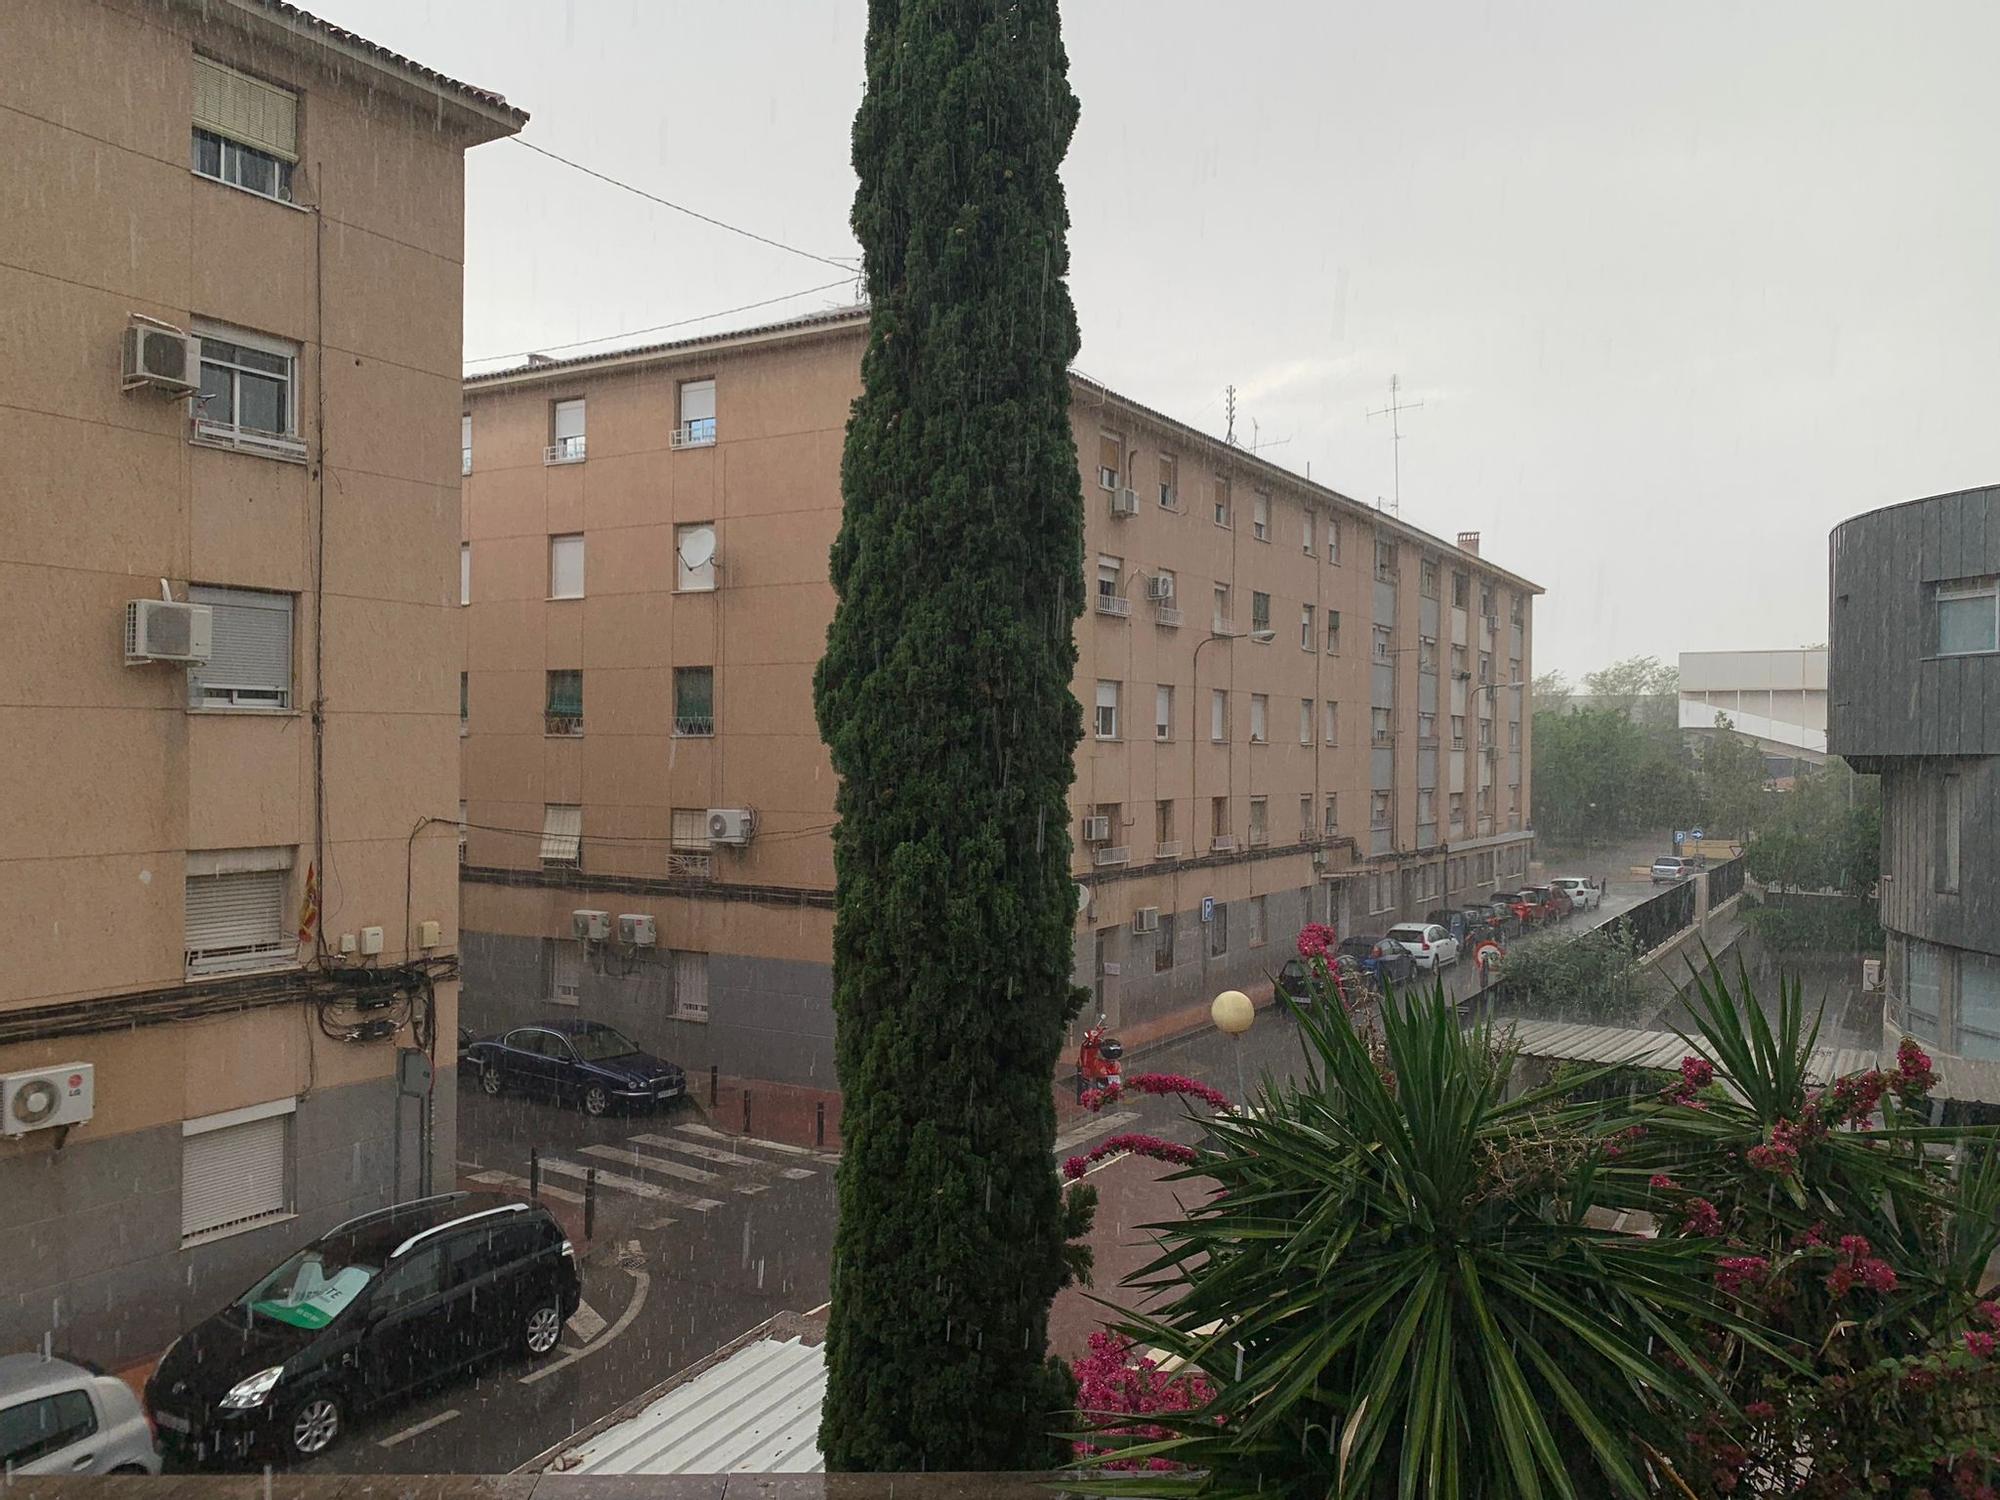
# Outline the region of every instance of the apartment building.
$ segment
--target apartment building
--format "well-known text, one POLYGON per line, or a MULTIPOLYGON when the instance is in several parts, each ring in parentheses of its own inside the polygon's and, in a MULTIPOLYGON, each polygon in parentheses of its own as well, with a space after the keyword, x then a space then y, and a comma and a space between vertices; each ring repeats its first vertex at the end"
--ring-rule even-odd
POLYGON ((11 648, 0 672, 0 948, 0 1350, 53 1344, 108 1363, 149 1352, 333 1221, 451 1176, 456 925, 452 692, 458 479, 449 442, 460 396, 463 150, 520 129, 521 111, 274 0, 19 0, 8 7, 0 99, 11 208, 0 219, 0 444, 0 619, 11 648))
POLYGON ((1832 531, 1828 748, 1861 772, 1882 776, 1882 850, 1878 913, 1886 933, 1887 985, 1882 1053, 1890 1067, 1902 1035, 1915 1036, 1934 1056, 1941 1080, 1937 1093, 1959 1115, 1987 1124, 2000 1117, 2000 864, 1992 855, 2000 845, 2000 485, 1909 501, 1853 517, 1832 531))
MULTIPOLYGON (((463 715, 466 1011, 472 1024, 495 1028, 569 1006, 614 1023, 695 1071, 832 1089, 831 939, 834 779, 814 721, 811 682, 834 606, 826 561, 840 521, 840 450, 866 337, 866 313, 845 310, 749 331, 478 376, 466 385, 463 715)), ((1086 502, 1090 611, 1079 620, 1076 692, 1086 711, 1070 823, 1079 893, 1076 973, 1115 1027, 1159 1018, 1275 972, 1308 919, 1362 931, 1520 881, 1529 859, 1531 583, 1484 560, 1474 534, 1447 543, 1076 376, 1072 414, 1086 502)))

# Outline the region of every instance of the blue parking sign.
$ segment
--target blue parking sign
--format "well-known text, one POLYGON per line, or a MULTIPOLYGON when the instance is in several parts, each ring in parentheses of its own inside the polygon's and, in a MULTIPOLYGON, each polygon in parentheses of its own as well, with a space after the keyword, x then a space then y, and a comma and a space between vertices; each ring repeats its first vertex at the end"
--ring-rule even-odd
POLYGON ((1211 923, 1213 919, 1215 902, 1213 896, 1206 896, 1202 898, 1201 909, 1201 922, 1205 924, 1211 923))
POLYGON ((1678 848, 1686 842, 1687 834, 1685 830, 1676 830, 1673 834, 1673 843, 1678 848))

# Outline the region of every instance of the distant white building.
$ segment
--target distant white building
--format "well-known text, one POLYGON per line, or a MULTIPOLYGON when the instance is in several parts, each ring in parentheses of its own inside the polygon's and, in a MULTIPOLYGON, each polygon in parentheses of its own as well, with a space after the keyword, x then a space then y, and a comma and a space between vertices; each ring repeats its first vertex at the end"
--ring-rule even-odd
POLYGON ((1727 714, 1733 728, 1757 743, 1774 778, 1790 777, 1800 764, 1823 766, 1827 757, 1828 651, 1823 649, 1687 652, 1679 655, 1679 726, 1686 732, 1713 732, 1717 713, 1727 714))

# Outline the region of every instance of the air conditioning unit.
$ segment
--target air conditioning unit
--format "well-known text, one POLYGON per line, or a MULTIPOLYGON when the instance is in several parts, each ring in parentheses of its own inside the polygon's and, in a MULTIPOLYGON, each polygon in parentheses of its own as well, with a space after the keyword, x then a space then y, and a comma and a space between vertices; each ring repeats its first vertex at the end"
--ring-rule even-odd
POLYGON ((1115 517, 1127 517, 1136 515, 1138 507, 1137 492, 1129 488, 1123 488, 1112 492, 1110 503, 1111 514, 1115 517))
POLYGON ((1111 836, 1110 821, 1109 816, 1090 816, 1083 819, 1083 838, 1086 843, 1102 843, 1108 841, 1111 836))
POLYGON ((655 917, 650 914, 627 913, 618 915, 617 922, 618 937, 620 942, 635 947, 651 947, 657 944, 657 929, 655 917))
POLYGON ((1169 577, 1155 576, 1147 580, 1146 596, 1151 602, 1171 602, 1175 596, 1175 580, 1169 577))
POLYGON ((124 657, 127 666, 153 662, 206 663, 212 655, 213 619, 211 606, 162 600, 144 599, 127 602, 124 657))
POLYGON ((1135 909, 1132 925, 1135 934, 1157 933, 1160 928, 1160 916, 1158 907, 1148 906, 1135 909))
POLYGON ((1876 993, 1882 988, 1882 960, 1877 958, 1865 958, 1862 962, 1862 988, 1865 993, 1876 993))
POLYGON ((0 1075, 0 1136, 17 1137, 37 1130, 90 1122, 94 1112, 94 1066, 89 1063, 74 1063, 27 1072, 0 1075))
POLYGON ((572 912, 572 934, 577 940, 587 942, 608 940, 611 932, 611 918, 609 913, 603 910, 579 909, 572 912))
POLYGON ((1495 614, 1489 614, 1484 617, 1487 630, 1497 632, 1499 625, 1499 617, 1495 614))
POLYGON ((197 390, 199 383, 199 341, 173 326, 135 316, 124 333, 121 389, 128 391, 147 387, 169 396, 185 396, 197 390))
POLYGON ((707 813, 708 834, 711 844, 736 847, 746 846, 750 842, 755 830, 755 815, 753 810, 745 808, 710 808, 707 813))

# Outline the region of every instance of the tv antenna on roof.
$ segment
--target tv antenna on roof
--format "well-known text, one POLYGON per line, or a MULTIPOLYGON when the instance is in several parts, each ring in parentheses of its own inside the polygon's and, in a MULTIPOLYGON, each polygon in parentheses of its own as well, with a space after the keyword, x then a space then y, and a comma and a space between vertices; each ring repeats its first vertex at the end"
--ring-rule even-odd
POLYGON ((1400 400, 1400 380, 1398 375, 1392 374, 1390 385, 1390 402, 1385 407, 1366 413, 1369 418, 1386 414, 1392 418, 1392 457, 1393 471, 1392 512, 1400 517, 1400 434, 1399 415, 1402 410, 1420 408, 1425 404, 1422 400, 1403 404, 1400 400))

